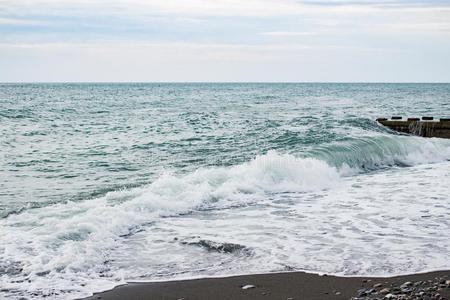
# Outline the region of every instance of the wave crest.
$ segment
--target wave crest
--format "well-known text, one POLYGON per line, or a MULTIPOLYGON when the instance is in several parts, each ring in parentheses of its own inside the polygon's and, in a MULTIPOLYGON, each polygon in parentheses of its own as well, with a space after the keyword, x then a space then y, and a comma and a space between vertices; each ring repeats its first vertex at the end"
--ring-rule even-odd
POLYGON ((343 166, 348 166, 355 169, 363 170, 374 170, 392 166, 411 166, 429 163, 443 162, 450 159, 450 140, 431 138, 425 138, 410 136, 377 135, 354 138, 344 141, 338 142, 315 148, 307 154, 311 156, 326 161, 331 165, 339 168, 343 166))

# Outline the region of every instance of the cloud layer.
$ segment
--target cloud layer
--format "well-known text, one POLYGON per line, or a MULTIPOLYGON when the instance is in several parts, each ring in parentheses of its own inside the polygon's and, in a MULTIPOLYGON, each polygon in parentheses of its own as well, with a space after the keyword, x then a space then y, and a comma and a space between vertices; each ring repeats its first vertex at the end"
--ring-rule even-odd
POLYGON ((450 5, 448 1, 353 1, 227 0, 114 0, 110 1, 90 0, 0 0, 0 81, 258 81, 450 81, 450 62, 447 57, 450 52, 450 5), (164 68, 165 72, 154 72, 154 68, 164 68), (111 72, 112 64, 117 72, 111 72), (108 57, 108 63, 102 63, 108 57))

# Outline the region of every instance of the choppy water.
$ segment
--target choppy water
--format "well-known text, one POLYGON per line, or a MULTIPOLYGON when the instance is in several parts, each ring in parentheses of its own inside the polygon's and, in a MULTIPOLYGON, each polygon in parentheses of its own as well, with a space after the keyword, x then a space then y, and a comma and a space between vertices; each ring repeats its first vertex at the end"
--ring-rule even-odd
POLYGON ((0 297, 25 298, 77 298, 110 288, 125 281, 158 280, 266 272, 300 270, 348 275, 389 275, 450 268, 450 140, 422 138, 398 135, 379 126, 373 120, 379 116, 401 115, 414 116, 428 115, 444 117, 450 115, 450 84, 0 84, 0 297))

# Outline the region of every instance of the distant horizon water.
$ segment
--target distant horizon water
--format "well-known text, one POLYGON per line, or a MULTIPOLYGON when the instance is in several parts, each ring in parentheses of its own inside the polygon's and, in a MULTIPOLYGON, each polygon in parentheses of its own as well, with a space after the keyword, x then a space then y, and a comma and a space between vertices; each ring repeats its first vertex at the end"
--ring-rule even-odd
POLYGON ((12 82, 4 81, 5 82, 0 82, 0 84, 449 84, 450 82, 438 81, 433 82, 431 81, 424 82, 418 81, 375 81, 334 81, 22 81, 10 81, 12 82))

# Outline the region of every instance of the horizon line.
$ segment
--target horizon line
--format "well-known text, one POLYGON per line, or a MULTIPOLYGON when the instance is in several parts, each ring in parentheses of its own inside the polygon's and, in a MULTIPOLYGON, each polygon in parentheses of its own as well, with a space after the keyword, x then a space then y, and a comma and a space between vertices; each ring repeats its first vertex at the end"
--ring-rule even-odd
POLYGON ((450 84, 450 81, 447 82, 443 81, 4 81, 0 81, 0 84, 450 84))

